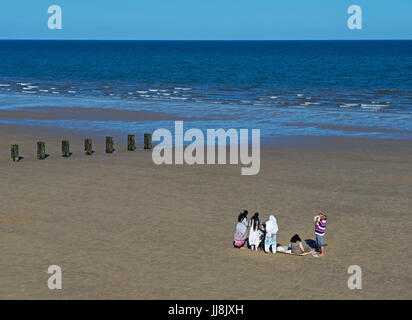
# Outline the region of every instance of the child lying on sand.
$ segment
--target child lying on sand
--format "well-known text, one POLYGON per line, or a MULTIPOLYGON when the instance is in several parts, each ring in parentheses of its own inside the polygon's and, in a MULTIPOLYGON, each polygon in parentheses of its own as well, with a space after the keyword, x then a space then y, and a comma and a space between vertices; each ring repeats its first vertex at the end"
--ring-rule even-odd
POLYGON ((311 251, 310 250, 309 246, 304 242, 302 242, 300 237, 298 236, 300 235, 295 234, 290 240, 289 246, 291 249, 291 253, 296 254, 301 254, 307 252, 311 251))

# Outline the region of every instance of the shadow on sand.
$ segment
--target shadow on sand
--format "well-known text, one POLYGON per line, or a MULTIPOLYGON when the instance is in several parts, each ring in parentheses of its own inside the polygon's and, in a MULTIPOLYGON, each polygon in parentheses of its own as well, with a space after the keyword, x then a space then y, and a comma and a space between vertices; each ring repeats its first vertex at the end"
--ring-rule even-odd
POLYGON ((305 241, 307 245, 311 248, 316 250, 317 252, 318 248, 315 240, 311 239, 306 239, 305 241))

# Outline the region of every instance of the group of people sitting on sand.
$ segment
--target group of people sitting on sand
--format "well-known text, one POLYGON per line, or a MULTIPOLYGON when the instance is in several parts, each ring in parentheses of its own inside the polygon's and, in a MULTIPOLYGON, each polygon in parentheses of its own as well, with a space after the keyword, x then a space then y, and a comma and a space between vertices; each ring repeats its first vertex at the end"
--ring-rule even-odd
MULTIPOLYGON (((261 223, 259 219, 259 213, 256 212, 250 220, 247 219, 248 211, 244 209, 239 215, 234 236, 233 247, 243 249, 246 242, 249 249, 256 251, 260 249, 267 253, 285 252, 298 255, 311 252, 312 248, 305 242, 302 241, 299 235, 295 234, 290 240, 289 246, 287 248, 277 245, 277 234, 279 230, 277 220, 274 215, 270 215, 267 221, 261 223)), ((324 256, 325 252, 324 236, 326 227, 327 216, 320 212, 314 219, 316 242, 316 248, 319 253, 319 256, 324 256)))

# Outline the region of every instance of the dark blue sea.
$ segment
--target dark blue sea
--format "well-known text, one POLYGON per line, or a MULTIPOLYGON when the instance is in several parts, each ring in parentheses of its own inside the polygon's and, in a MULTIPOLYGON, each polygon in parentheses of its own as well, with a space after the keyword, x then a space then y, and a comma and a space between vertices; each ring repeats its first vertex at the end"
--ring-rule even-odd
MULTIPOLYGON (((181 116, 189 121, 188 126, 202 128, 260 128, 263 140, 284 136, 343 136, 406 139, 412 139, 412 41, 7 41, 0 41, 0 110, 22 110, 33 107, 48 107, 103 108, 117 110, 146 110, 171 114, 178 120, 181 116)), ((59 120, 17 119, 2 117, 0 123, 22 124, 93 131, 111 130, 118 133, 135 132, 173 126, 172 121, 160 120, 144 121, 118 120, 114 121, 63 119, 59 120)))

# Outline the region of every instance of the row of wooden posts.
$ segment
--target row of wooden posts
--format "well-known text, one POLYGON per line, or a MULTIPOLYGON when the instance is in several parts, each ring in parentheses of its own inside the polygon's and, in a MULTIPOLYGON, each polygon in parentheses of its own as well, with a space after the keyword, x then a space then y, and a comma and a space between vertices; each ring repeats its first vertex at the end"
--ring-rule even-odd
MULTIPOLYGON (((46 158, 46 150, 44 141, 38 141, 37 144, 37 159, 42 160, 46 158)), ((21 159, 19 153, 19 144, 11 144, 11 157, 12 161, 18 161, 21 159)), ((61 145, 62 157, 68 157, 71 155, 70 150, 70 145, 68 140, 63 140, 61 145)), ((114 152, 114 148, 113 137, 107 136, 106 139, 106 147, 105 152, 110 154, 114 152)), ((84 139, 84 150, 86 155, 93 155, 92 144, 92 139, 84 139)), ((152 149, 152 137, 150 133, 144 133, 144 149, 152 149)), ((127 151, 136 151, 135 139, 135 135, 128 135, 128 144, 127 151)))

